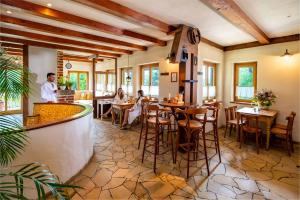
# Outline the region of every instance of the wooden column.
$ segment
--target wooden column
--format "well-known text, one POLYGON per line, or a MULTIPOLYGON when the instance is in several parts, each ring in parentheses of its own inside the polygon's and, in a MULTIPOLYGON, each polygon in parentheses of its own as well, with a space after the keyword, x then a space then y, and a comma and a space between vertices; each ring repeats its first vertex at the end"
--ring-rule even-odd
POLYGON ((179 63, 179 86, 184 86, 185 90, 184 94, 184 101, 187 103, 197 104, 197 65, 198 45, 200 41, 200 34, 199 30, 194 28, 182 25, 175 32, 175 36, 172 47, 171 51, 170 56, 171 63, 179 63), (185 56, 182 55, 185 54, 185 56))
MULTIPOLYGON (((24 75, 23 79, 24 85, 28 85, 29 83, 28 79, 29 67, 28 49, 28 45, 23 45, 23 65, 24 75)), ((24 126, 26 122, 26 117, 28 116, 29 112, 28 106, 29 108, 28 101, 28 94, 25 95, 24 94, 22 98, 23 116, 23 122, 24 126)))
POLYGON ((95 96, 96 92, 96 79, 95 81, 96 77, 95 78, 96 72, 95 74, 96 70, 96 60, 94 57, 92 60, 92 83, 93 93, 92 91, 93 99, 93 104, 94 112, 93 110, 94 115, 93 113, 94 118, 95 118, 99 117, 97 115, 97 100, 95 96))

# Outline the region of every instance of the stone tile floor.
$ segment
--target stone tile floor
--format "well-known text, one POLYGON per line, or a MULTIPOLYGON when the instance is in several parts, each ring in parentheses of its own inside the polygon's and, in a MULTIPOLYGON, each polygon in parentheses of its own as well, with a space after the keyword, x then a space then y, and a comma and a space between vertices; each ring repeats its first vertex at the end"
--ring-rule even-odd
POLYGON ((170 153, 158 157, 157 174, 153 174, 153 156, 147 153, 143 164, 141 161, 141 156, 142 150, 137 150, 139 133, 139 129, 135 128, 130 130, 121 130, 116 126, 112 126, 110 122, 95 120, 96 127, 95 146, 94 148, 95 152, 93 159, 83 171, 74 179, 74 183, 84 188, 70 191, 73 200, 90 199, 163 199, 169 200, 190 199, 272 199, 280 200, 283 199, 299 199, 299 195, 300 169, 296 167, 300 164, 299 151, 299 146, 295 146, 295 153, 290 157, 288 157, 286 151, 279 148, 272 148, 268 151, 261 149, 259 156, 256 153, 254 144, 245 145, 239 150, 239 143, 237 143, 234 136, 223 138, 223 129, 219 129, 222 161, 219 165, 217 156, 213 157, 210 163, 211 175, 207 178, 204 162, 193 162, 190 172, 190 178, 186 180, 186 162, 183 158, 184 155, 180 153, 177 164, 173 164, 170 153))

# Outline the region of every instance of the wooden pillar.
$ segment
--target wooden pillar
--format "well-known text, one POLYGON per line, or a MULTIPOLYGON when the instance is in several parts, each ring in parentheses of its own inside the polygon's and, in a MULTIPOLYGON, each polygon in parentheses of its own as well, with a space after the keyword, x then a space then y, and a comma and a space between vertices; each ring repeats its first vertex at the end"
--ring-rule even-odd
POLYGON ((194 28, 183 25, 181 25, 175 33, 175 37, 173 43, 171 51, 170 56, 171 63, 179 63, 179 86, 184 86, 185 91, 184 92, 184 101, 187 103, 197 104, 197 65, 198 45, 200 41, 200 34, 199 30, 194 28))
POLYGON ((92 90, 93 102, 93 109, 94 107, 93 114, 94 118, 95 118, 99 117, 97 115, 97 100, 95 95, 96 93, 96 79, 95 81, 96 77, 95 78, 96 72, 95 74, 96 70, 96 60, 94 57, 92 60, 92 84, 93 92, 92 90))
MULTIPOLYGON (((23 79, 24 85, 28 85, 29 83, 28 79, 29 67, 28 47, 28 46, 29 45, 23 45, 23 71, 24 69, 23 77, 24 75, 23 79)), ((22 99, 23 117, 23 123, 25 126, 27 115, 28 117, 29 111, 28 98, 28 94, 24 95, 23 95, 22 99)))
MULTIPOLYGON (((118 84, 118 77, 117 79, 118 75, 117 64, 117 58, 113 59, 115 60, 115 92, 117 92, 118 84)), ((120 86, 121 88, 121 85, 120 86)))

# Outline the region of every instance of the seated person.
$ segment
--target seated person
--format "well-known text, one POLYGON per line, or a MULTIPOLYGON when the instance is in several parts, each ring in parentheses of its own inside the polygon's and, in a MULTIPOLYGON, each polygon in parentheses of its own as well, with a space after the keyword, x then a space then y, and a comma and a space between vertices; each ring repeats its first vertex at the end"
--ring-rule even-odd
MULTIPOLYGON (((120 104, 125 103, 127 102, 127 98, 126 97, 123 89, 121 88, 119 88, 118 92, 119 90, 119 92, 114 99, 113 103, 115 103, 120 104)), ((116 113, 116 110, 112 109, 112 107, 109 109, 111 110, 112 118, 112 123, 114 123, 116 119, 116 115, 120 113, 116 113)))
POLYGON ((137 117, 141 115, 142 107, 142 99, 144 99, 144 94, 143 90, 139 90, 138 93, 138 97, 133 107, 129 109, 126 110, 124 116, 124 120, 121 128, 122 130, 125 129, 127 124, 131 124, 137 117))
MULTIPOLYGON (((113 100, 114 103, 117 103, 120 99, 120 94, 122 90, 123 92, 123 89, 122 88, 118 88, 117 92, 113 100)), ((103 114, 106 118, 108 114, 111 113, 112 110, 112 106, 103 114)))

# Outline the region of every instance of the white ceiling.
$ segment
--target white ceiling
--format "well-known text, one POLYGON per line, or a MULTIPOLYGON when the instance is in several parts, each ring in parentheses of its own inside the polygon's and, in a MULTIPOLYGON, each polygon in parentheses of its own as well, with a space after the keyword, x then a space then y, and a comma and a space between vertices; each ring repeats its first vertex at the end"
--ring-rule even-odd
MULTIPOLYGON (((223 46, 227 46, 237 44, 256 41, 252 36, 246 33, 235 26, 206 6, 199 0, 112 0, 133 9, 158 19, 172 25, 181 24, 185 24, 195 26, 199 28, 203 37, 208 39, 223 46)), ((270 37, 276 37, 300 33, 300 16, 299 11, 300 9, 299 0, 235 0, 236 2, 261 29, 270 37)), ((52 3, 52 8, 75 15, 112 25, 117 27, 124 28, 137 32, 164 40, 170 40, 173 36, 168 36, 156 29, 149 27, 142 26, 118 17, 83 5, 70 0, 26 0, 45 6, 49 3, 52 3)), ((11 16, 60 27, 115 39, 133 43, 136 44, 149 46, 154 45, 150 42, 122 36, 118 36, 79 26, 73 24, 60 22, 36 16, 22 10, 1 5, 1 13, 9 9, 13 12, 11 16)), ((9 27, 27 31, 33 30, 27 30, 20 26, 4 25, 5 27, 9 27)), ((108 44, 111 46, 120 47, 120 46, 108 44)), ((41 33, 38 30, 32 32, 41 33)), ((121 47, 124 49, 131 49, 126 47, 121 47)), ((93 41, 92 43, 102 43, 93 41)), ((52 34, 43 33, 51 36, 52 34)))

